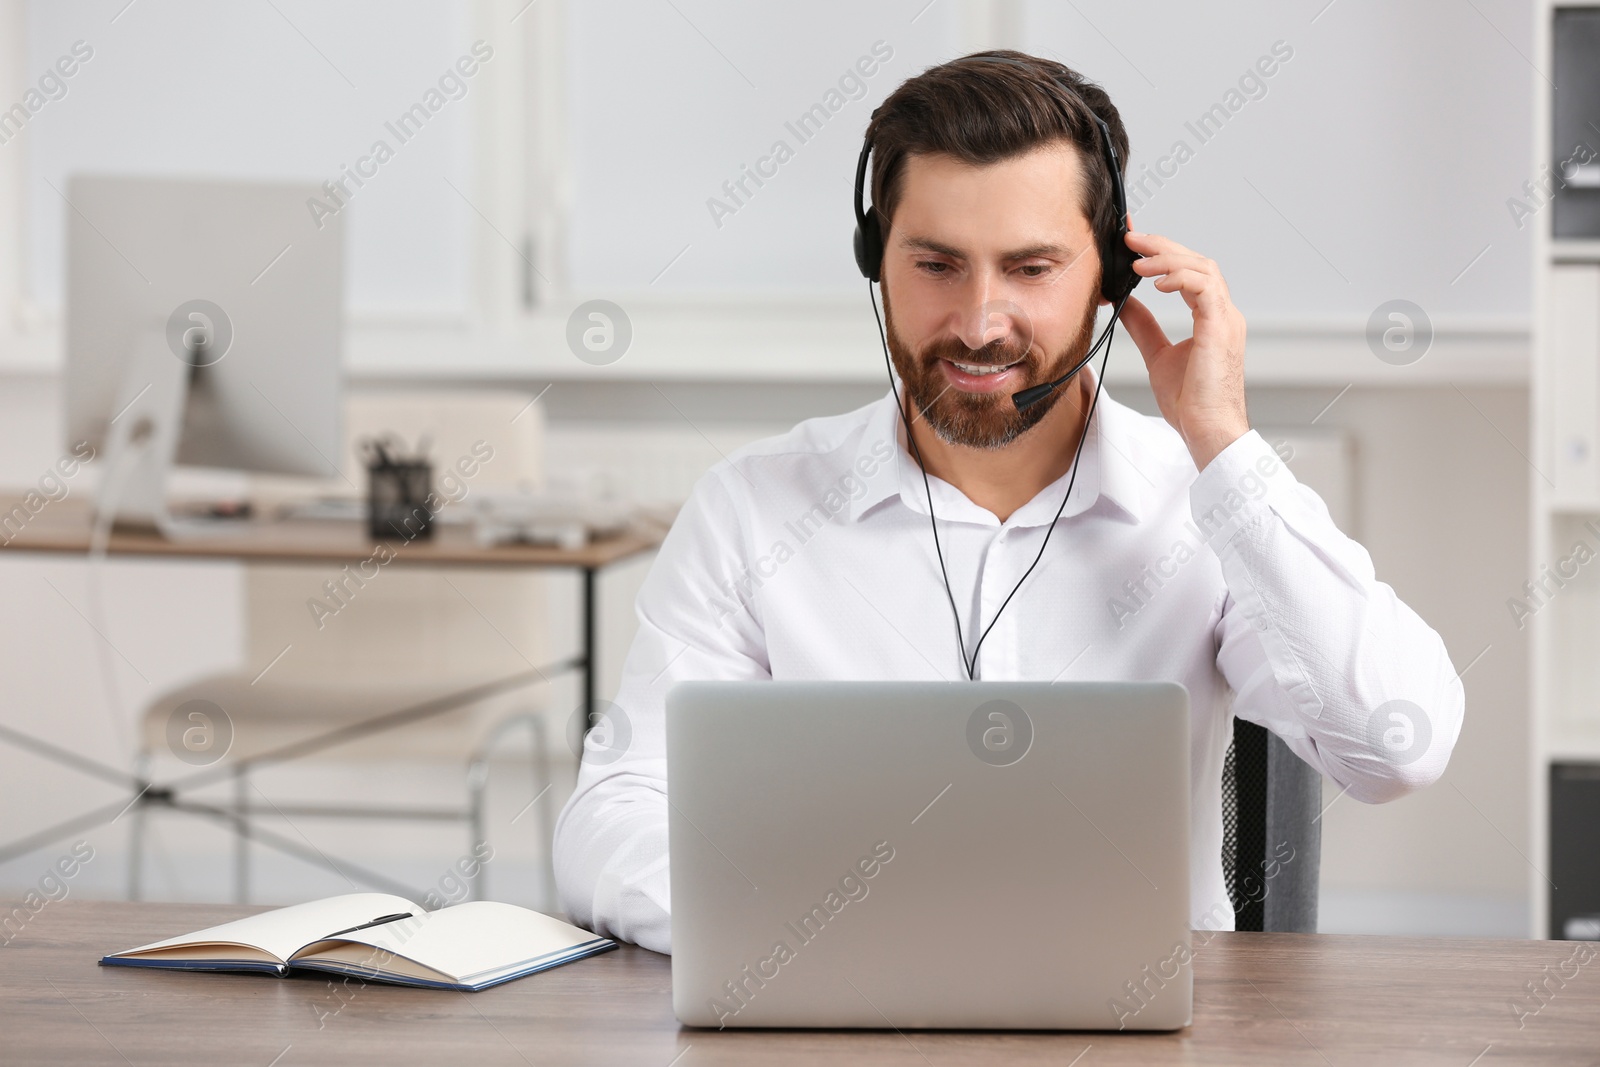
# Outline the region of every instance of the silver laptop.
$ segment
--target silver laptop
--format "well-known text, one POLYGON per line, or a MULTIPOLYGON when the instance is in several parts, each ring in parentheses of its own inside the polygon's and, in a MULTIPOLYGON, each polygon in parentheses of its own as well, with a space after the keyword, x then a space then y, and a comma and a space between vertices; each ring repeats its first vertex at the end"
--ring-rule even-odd
POLYGON ((1192 1005, 1189 915, 1189 724, 1187 691, 1176 683, 828 682, 679 682, 667 695, 674 1012, 683 1024, 706 1027, 800 1027, 1171 1030, 1190 1024, 1192 1005))

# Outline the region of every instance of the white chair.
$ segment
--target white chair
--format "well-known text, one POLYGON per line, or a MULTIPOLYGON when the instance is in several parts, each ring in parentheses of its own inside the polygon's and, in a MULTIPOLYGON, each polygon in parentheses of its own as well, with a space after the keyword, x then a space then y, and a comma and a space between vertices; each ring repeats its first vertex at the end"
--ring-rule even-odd
MULTIPOLYGON (((485 800, 490 754, 515 730, 528 730, 535 784, 548 786, 552 773, 542 711, 548 696, 538 678, 434 714, 428 711, 456 694, 547 665, 543 577, 524 570, 458 568, 453 571, 410 569, 401 559, 378 567, 375 577, 333 565, 249 565, 245 575, 246 651, 241 671, 198 679, 160 696, 143 716, 143 777, 149 772, 149 755, 168 747, 168 720, 175 708, 192 699, 220 706, 232 724, 234 744, 217 771, 234 777, 234 802, 228 808, 163 797, 173 808, 215 817, 235 830, 235 898, 249 898, 249 841, 254 838, 328 867, 329 861, 301 843, 252 825, 252 816, 466 821, 471 855, 486 841, 485 800), (377 761, 453 759, 466 765, 466 805, 460 808, 408 804, 292 803, 277 797, 264 804, 250 782, 251 759, 338 729, 351 740, 313 755, 321 766, 336 756, 371 779, 377 761), (404 708, 416 708, 416 722, 383 732, 368 732, 361 723, 404 708)), ((431 440, 435 488, 456 493, 542 484, 542 411, 524 394, 506 391, 357 393, 347 399, 345 472, 364 495, 366 470, 356 450, 364 438, 391 432, 413 447, 421 435, 431 440), (467 478, 454 465, 485 441, 494 453, 467 478)), ((549 857, 554 805, 549 797, 535 806, 543 834, 543 899, 553 907, 556 892, 549 857)), ((129 875, 129 897, 140 897, 145 807, 136 806, 129 875)), ((337 865, 385 888, 405 888, 343 860, 337 865)), ((481 867, 471 889, 481 899, 485 883, 481 867)))

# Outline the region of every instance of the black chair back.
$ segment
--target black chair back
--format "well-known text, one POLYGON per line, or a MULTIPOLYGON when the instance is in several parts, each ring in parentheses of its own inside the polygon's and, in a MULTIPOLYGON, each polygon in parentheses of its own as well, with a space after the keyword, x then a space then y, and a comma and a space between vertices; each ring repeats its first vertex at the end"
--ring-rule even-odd
POLYGON ((1235 718, 1232 740, 1225 761, 1222 785, 1224 836, 1222 859, 1226 885, 1235 909, 1235 930, 1316 932, 1320 865, 1321 776, 1297 756, 1278 737, 1259 725, 1235 718))

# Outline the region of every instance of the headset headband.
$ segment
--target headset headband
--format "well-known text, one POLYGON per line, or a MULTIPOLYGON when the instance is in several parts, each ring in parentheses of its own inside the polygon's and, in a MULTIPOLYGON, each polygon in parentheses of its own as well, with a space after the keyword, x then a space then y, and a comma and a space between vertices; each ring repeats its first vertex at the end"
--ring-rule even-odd
MULTIPOLYGON (((1101 255, 1102 273, 1101 295, 1114 305, 1129 294, 1141 279, 1132 269, 1132 262, 1140 256, 1127 247, 1124 239, 1127 233, 1127 202, 1121 167, 1108 125, 1083 99, 1076 89, 1058 77, 1051 80, 1078 99, 1098 127, 1102 159, 1110 173, 1115 219, 1111 233, 1095 232, 1101 255)), ((868 161, 873 146, 870 136, 865 136, 858 159, 853 200, 857 224, 853 242, 856 261, 861 273, 871 281, 880 281, 884 237, 877 212, 867 213, 864 200, 868 161)), ((972 60, 1004 63, 1026 68, 1021 61, 1002 56, 968 56, 972 60)), ((868 129, 883 108, 882 104, 872 112, 868 129)))

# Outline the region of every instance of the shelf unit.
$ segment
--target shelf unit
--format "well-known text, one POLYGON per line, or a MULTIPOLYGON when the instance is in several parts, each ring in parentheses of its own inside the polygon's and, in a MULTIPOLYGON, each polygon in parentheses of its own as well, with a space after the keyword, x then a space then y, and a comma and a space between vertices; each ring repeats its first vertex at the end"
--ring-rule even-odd
MULTIPOLYGON (((1557 238, 1552 235, 1554 210, 1549 203, 1540 209, 1534 230, 1532 352, 1530 383, 1532 454, 1529 583, 1512 598, 1532 612, 1522 617, 1530 632, 1530 937, 1550 937, 1550 768, 1553 763, 1571 761, 1600 762, 1600 239, 1557 238)), ((1535 7, 1533 175, 1562 154, 1553 141, 1554 19, 1558 9, 1600 8, 1600 0, 1539 0, 1535 7)))

